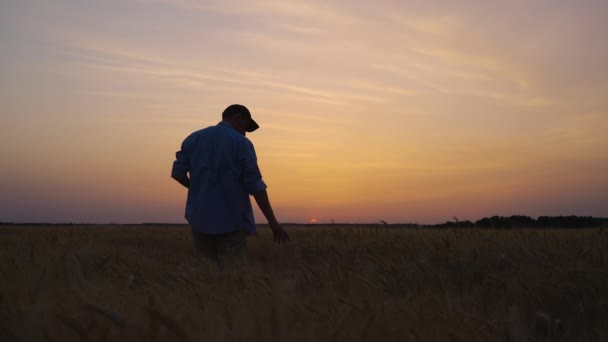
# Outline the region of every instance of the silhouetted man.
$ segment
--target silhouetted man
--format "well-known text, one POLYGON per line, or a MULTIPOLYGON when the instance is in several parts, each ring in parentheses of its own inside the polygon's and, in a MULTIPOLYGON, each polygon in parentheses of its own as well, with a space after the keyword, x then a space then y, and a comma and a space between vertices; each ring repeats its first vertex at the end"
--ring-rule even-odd
POLYGON ((257 162, 253 144, 245 136, 247 132, 252 132, 259 128, 258 124, 253 120, 249 111, 245 106, 235 104, 226 108, 222 115, 222 121, 217 125, 194 132, 183 141, 181 148, 176 154, 171 176, 188 189, 188 193, 185 216, 191 226, 196 249, 200 257, 209 259, 219 264, 244 258, 246 251, 246 236, 255 234, 256 229, 251 202, 249 195, 253 195, 259 207, 265 216, 273 233, 275 242, 284 243, 290 238, 275 218, 257 162))

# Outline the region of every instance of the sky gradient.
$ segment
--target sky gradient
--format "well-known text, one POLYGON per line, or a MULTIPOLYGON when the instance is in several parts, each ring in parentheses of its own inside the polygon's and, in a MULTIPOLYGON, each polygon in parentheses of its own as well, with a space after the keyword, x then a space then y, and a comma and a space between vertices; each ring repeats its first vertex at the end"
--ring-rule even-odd
MULTIPOLYGON (((163 0, 54 1, 0 0, 0 222, 183 222, 186 191, 169 177, 175 152, 187 134, 218 122, 225 107, 233 103, 245 104, 262 128, 248 136, 255 145, 259 162, 278 219, 285 222, 379 222, 440 223, 455 217, 472 220, 491 215, 608 215, 608 2, 602 1, 455 1, 430 3, 415 1, 219 1, 163 0)), ((266 222, 257 210, 258 221, 266 222)))

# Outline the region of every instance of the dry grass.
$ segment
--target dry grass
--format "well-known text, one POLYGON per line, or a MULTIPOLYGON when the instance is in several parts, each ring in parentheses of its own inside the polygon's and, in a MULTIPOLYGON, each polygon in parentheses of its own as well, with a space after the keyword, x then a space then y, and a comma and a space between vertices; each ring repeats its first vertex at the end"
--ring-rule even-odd
POLYGON ((285 247, 274 246, 267 230, 250 239, 248 265, 223 271, 195 259, 189 229, 182 227, 0 227, 0 341, 7 341, 310 341, 608 341, 608 301, 607 232, 598 230, 508 230, 436 230, 375 228, 287 227, 293 241, 285 247))

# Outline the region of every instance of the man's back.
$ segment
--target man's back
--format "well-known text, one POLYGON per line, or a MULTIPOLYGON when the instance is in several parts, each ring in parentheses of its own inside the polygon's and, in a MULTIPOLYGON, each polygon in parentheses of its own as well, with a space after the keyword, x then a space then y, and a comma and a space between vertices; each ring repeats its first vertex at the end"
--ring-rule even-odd
POLYGON ((207 234, 222 234, 244 229, 249 234, 255 234, 255 224, 249 195, 265 189, 266 185, 262 180, 253 146, 249 140, 233 128, 229 123, 222 122, 216 126, 206 128, 193 133, 184 140, 181 150, 177 152, 172 172, 174 179, 190 172, 190 182, 186 210, 186 217, 192 226, 193 230, 207 234))

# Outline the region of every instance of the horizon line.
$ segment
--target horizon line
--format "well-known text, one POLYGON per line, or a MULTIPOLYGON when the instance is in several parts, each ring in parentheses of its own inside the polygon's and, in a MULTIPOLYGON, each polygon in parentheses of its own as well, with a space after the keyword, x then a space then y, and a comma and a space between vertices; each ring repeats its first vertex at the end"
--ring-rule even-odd
MULTIPOLYGON (((389 223, 384 220, 378 220, 374 222, 286 222, 281 224, 286 226, 301 225, 312 226, 335 225, 351 225, 382 226, 433 226, 449 224, 449 223, 458 224, 470 222, 474 224, 478 221, 495 217, 509 218, 516 217, 528 217, 534 220, 537 220, 542 217, 555 218, 564 218, 571 217, 604 220, 608 220, 608 217, 598 216, 561 215, 554 216, 542 215, 536 217, 525 215, 512 215, 508 216, 496 215, 482 217, 476 220, 459 220, 456 216, 453 220, 449 220, 438 223, 428 223, 424 224, 413 222, 401 222, 389 223)), ((6 222, 0 221, 0 226, 7 225, 17 225, 24 226, 28 225, 41 226, 45 225, 54 226, 72 226, 76 225, 89 226, 102 226, 104 225, 123 226, 189 226, 189 223, 155 222, 124 223, 116 222, 98 222, 96 223, 88 222, 6 222)), ((256 226, 265 226, 269 223, 256 223, 256 226)))

